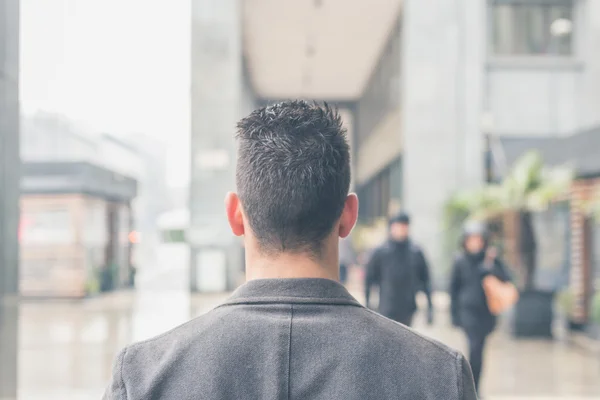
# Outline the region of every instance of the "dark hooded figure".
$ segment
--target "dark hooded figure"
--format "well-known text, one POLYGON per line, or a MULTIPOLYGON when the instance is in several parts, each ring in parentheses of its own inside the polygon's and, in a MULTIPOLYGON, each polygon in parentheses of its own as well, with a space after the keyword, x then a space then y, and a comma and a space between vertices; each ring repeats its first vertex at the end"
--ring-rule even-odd
POLYGON ((484 290, 482 284, 483 278, 490 274, 494 275, 503 282, 509 281, 510 277, 504 264, 497 258, 495 249, 488 246, 488 240, 485 225, 477 223, 470 223, 465 226, 463 237, 461 253, 456 258, 453 265, 450 288, 452 321, 454 325, 462 328, 467 336, 469 348, 469 359, 474 377, 476 388, 479 388, 479 383, 482 367, 484 346, 487 336, 494 330, 496 323, 496 318, 490 311, 487 304, 484 290))
POLYGON ((386 317, 409 326, 411 325, 413 316, 417 308, 415 296, 419 290, 425 291, 428 301, 428 323, 432 324, 433 314, 433 309, 431 297, 431 284, 428 264, 422 251, 417 245, 410 240, 409 235, 410 218, 407 214, 401 213, 389 221, 389 239, 382 245, 374 250, 366 267, 367 271, 365 287, 365 298, 367 307, 369 306, 371 286, 379 286, 379 312, 386 317))

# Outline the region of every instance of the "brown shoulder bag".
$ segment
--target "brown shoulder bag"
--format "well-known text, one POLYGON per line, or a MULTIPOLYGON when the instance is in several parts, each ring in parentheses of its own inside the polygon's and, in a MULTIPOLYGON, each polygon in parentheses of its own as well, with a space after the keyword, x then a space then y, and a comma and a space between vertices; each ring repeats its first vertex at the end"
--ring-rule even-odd
POLYGON ((519 294, 515 286, 511 283, 502 281, 493 275, 488 275, 483 280, 483 286, 488 307, 491 313, 497 316, 513 306, 519 300, 519 294))

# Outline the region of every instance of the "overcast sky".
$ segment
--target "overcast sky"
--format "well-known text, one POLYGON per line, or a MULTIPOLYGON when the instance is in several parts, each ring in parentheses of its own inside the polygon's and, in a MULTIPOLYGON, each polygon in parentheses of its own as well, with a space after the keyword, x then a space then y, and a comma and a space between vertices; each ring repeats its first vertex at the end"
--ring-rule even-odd
POLYGON ((21 100, 24 113, 42 110, 60 113, 85 125, 87 129, 119 135, 142 132, 169 143, 167 180, 173 185, 178 186, 186 183, 189 178, 188 164, 189 122, 189 100, 190 0, 21 0, 21 100))

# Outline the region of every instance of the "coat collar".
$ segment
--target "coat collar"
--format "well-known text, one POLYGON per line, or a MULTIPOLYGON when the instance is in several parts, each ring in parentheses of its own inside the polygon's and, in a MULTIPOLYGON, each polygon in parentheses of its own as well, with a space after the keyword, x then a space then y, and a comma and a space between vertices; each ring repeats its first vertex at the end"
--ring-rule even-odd
POLYGON ((239 287, 224 304, 279 303, 305 303, 328 304, 343 304, 361 306, 359 302, 349 293, 345 287, 338 282, 329 279, 311 278, 299 278, 295 279, 262 279, 252 280, 239 287))

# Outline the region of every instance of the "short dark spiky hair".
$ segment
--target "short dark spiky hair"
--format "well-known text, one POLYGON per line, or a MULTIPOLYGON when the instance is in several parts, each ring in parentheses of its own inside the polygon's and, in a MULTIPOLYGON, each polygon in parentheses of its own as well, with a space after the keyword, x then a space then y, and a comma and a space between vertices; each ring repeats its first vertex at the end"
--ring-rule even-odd
POLYGON ((237 138, 239 143, 236 177, 238 193, 246 216, 263 252, 273 254, 284 252, 309 252, 319 256, 323 240, 332 232, 333 225, 341 215, 349 191, 350 179, 350 160, 349 147, 340 116, 337 111, 326 104, 321 105, 302 101, 287 101, 257 109, 239 122, 237 138))

